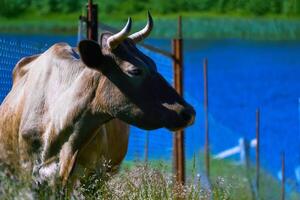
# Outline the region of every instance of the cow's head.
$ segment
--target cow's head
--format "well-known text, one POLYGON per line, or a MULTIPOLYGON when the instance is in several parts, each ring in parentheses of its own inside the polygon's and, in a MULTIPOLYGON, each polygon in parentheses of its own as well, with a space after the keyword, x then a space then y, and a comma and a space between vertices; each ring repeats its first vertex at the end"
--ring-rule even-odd
POLYGON ((157 72, 156 65, 153 60, 138 50, 135 44, 148 36, 153 26, 153 22, 150 14, 148 12, 148 22, 145 28, 135 34, 129 35, 131 27, 131 19, 129 18, 127 24, 120 32, 115 34, 109 33, 104 33, 100 36, 99 43, 87 40, 79 42, 79 50, 82 60, 87 66, 96 70, 100 71, 103 75, 99 82, 94 101, 94 107, 114 118, 118 118, 128 123, 144 129, 153 129, 165 127, 171 130, 176 130, 188 126, 194 122, 195 112, 192 106, 185 102, 163 77, 157 72))

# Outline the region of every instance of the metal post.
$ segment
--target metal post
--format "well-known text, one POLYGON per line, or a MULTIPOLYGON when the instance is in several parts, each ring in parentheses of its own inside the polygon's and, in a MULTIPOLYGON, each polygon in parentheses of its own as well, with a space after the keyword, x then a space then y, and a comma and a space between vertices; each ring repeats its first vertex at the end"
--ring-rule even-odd
MULTIPOLYGON (((177 92, 182 96, 183 96, 183 46, 181 26, 181 18, 179 15, 178 22, 178 37, 177 39, 173 39, 172 43, 173 49, 173 54, 174 58, 173 60, 174 80, 174 86, 177 92)), ((182 130, 180 131, 176 131, 174 134, 173 142, 174 156, 173 160, 174 170, 176 174, 176 179, 178 183, 184 184, 185 180, 185 169, 184 136, 184 131, 182 130)))
POLYGON ((258 197, 259 197, 259 187, 260 171, 260 111, 258 108, 256 111, 256 143, 257 141, 256 148, 256 189, 258 197))
POLYGON ((86 35, 84 36, 83 32, 87 32, 85 31, 86 27, 86 21, 85 23, 84 18, 83 16, 79 16, 78 26, 77 39, 77 43, 78 43, 84 38, 85 38, 86 35))
POLYGON ((242 164, 246 167, 247 171, 249 169, 250 161, 250 145, 248 140, 244 138, 240 138, 239 140, 240 152, 240 160, 241 164, 242 164))
POLYGON ((204 105, 205 123, 205 164, 206 174, 209 179, 210 173, 210 159, 209 134, 209 128, 208 109, 208 72, 207 68, 208 62, 207 58, 204 59, 203 67, 204 85, 204 105))
POLYGON ((281 160, 282 164, 281 162, 282 167, 281 165, 282 169, 281 171, 282 173, 281 188, 281 200, 285 200, 285 153, 283 152, 281 156, 281 160))
POLYGON ((87 38, 91 40, 97 41, 98 37, 98 7, 95 3, 94 5, 92 0, 90 0, 88 1, 87 10, 87 38))

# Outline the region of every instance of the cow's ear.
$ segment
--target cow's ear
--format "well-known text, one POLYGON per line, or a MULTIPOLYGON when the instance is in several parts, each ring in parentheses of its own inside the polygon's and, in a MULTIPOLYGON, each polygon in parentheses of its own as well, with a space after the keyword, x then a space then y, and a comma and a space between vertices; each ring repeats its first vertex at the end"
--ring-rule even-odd
POLYGON ((81 59, 85 65, 86 65, 89 67, 99 69, 103 64, 103 59, 104 57, 101 51, 101 48, 98 43, 95 42, 91 40, 83 40, 79 43, 78 47, 81 58, 81 59))

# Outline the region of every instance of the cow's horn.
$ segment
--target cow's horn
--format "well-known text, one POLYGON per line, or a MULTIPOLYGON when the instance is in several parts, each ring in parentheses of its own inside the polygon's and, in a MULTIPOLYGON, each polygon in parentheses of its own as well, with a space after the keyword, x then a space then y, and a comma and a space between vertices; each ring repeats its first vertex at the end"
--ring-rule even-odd
POLYGON ((136 43, 140 42, 141 41, 147 37, 151 32, 153 28, 153 20, 151 15, 149 11, 148 12, 148 21, 146 26, 141 30, 129 36, 129 38, 130 38, 136 43))
POLYGON ((130 32, 131 28, 132 21, 130 17, 129 16, 127 23, 123 29, 119 32, 109 37, 107 40, 108 47, 111 49, 115 49, 124 39, 126 39, 130 32))

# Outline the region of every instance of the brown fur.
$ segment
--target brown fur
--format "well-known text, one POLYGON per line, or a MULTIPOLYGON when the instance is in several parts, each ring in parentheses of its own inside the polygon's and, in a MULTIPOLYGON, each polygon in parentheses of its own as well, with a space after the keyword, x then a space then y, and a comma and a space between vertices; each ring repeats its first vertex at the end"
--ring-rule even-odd
POLYGON ((13 70, 13 83, 18 81, 28 70, 28 68, 26 68, 27 65, 37 58, 38 58, 39 55, 32 55, 34 56, 25 57, 20 60, 16 65, 13 70))
MULTIPOLYGON (((37 174, 37 181, 54 183, 58 175, 64 186, 69 179, 72 184, 83 171, 90 171, 96 169, 102 165, 104 160, 109 162, 112 170, 116 170, 126 155, 128 143, 129 129, 125 122, 147 129, 166 127, 173 130, 184 127, 192 123, 195 112, 155 70, 154 62, 137 50, 131 40, 126 40, 115 53, 108 51, 105 45, 101 48, 99 44, 89 41, 82 41, 79 45, 80 59, 69 45, 62 43, 54 45, 42 54, 22 59, 16 66, 13 73, 13 87, 3 102, 0 108, 0 163, 4 163, 13 168, 24 172, 37 174), (135 76, 129 73, 132 69, 141 68, 141 76, 135 76)), ((108 35, 102 38, 102 43, 105 44, 108 35)))
MULTIPOLYGON (((31 132, 20 134, 20 128, 24 105, 24 93, 26 93, 23 88, 26 81, 26 76, 31 67, 38 67, 33 62, 41 55, 35 55, 21 59, 16 65, 13 71, 13 89, 3 102, 0 108, 1 117, 0 120, 0 141, 0 161, 8 166, 11 166, 14 170, 19 169, 25 169, 29 172, 32 171, 33 165, 33 157, 32 151, 38 151, 38 149, 32 149, 32 139, 37 140, 43 144, 40 145, 44 146, 45 144, 43 140, 48 128, 49 132, 47 140, 54 141, 57 134, 50 124, 45 124, 37 128, 42 131, 36 135, 35 139, 31 132)), ((118 120, 114 120, 103 126, 94 133, 94 137, 85 143, 85 148, 79 152, 78 161, 79 165, 83 165, 83 168, 95 169, 100 162, 99 160, 102 155, 105 159, 110 160, 118 166, 126 154, 128 141, 128 125, 118 120), (108 133, 112 133, 112 135, 104 137, 109 138, 108 144, 103 144, 102 136, 108 133), (114 139, 117 135, 120 139, 114 139), (101 149, 97 148, 102 145, 101 149)), ((65 44, 56 44, 52 48, 51 54, 60 59, 73 59, 70 53, 70 47, 65 44)), ((61 166, 61 176, 65 182, 68 178, 75 162, 75 157, 77 157, 77 150, 73 155, 69 155, 69 159, 65 158, 66 160, 65 164, 61 166)), ((68 124, 72 123, 72 119, 78 114, 78 110, 75 109, 67 115, 65 123, 68 124)), ((75 96, 79 99, 86 95, 87 88, 83 87, 75 96)), ((48 111, 46 107, 44 107, 40 114, 46 114, 48 111)), ((86 87, 93 87, 94 82, 87 83, 86 87)), ((62 150, 61 157, 68 156, 66 155, 62 150)), ((90 79, 86 79, 86 81, 91 81, 90 79)))

